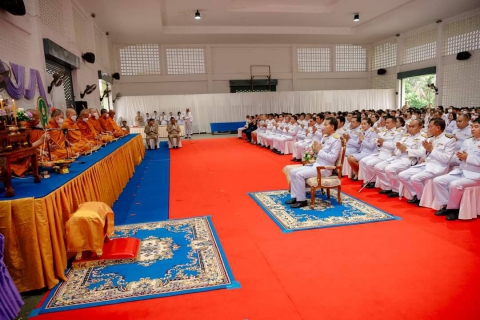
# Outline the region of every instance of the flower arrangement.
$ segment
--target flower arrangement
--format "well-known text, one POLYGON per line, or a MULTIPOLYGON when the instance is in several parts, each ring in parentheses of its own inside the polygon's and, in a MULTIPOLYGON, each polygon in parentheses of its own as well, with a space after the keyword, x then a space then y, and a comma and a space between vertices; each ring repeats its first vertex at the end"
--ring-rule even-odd
POLYGON ((17 121, 30 121, 32 117, 32 114, 29 112, 24 112, 26 111, 22 108, 18 108, 17 111, 17 121))
POLYGON ((316 161, 317 155, 314 149, 313 143, 312 145, 306 147, 302 157, 302 161, 308 162, 312 163, 316 161))

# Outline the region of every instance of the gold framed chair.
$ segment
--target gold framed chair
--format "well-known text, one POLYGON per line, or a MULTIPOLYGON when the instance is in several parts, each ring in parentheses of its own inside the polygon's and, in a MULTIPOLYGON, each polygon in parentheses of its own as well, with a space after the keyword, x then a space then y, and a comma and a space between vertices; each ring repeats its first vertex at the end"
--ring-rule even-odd
MULTIPOLYGON (((341 195, 341 180, 346 150, 346 140, 342 137, 340 137, 342 146, 341 152, 336 162, 335 166, 321 166, 317 167, 317 177, 310 178, 306 180, 306 187, 309 187, 311 192, 311 201, 310 206, 313 210, 315 202, 315 193, 317 189, 321 189, 323 193, 327 192, 327 198, 330 199, 330 189, 334 188, 337 189, 338 193, 337 197, 339 204, 342 204, 341 195), (329 170, 333 170, 332 175, 328 177, 322 177, 321 172, 324 169, 329 170)), ((283 170, 287 178, 289 185, 289 192, 290 190, 290 172, 294 169, 306 164, 309 162, 303 162, 302 165, 287 165, 283 170)))
POLYGON ((313 209, 315 202, 315 194, 317 189, 321 189, 323 193, 327 192, 327 198, 330 199, 330 189, 337 189, 337 195, 338 203, 342 205, 341 192, 341 182, 343 165, 345 157, 346 147, 346 141, 342 136, 341 141, 342 145, 342 149, 335 166, 320 166, 316 167, 317 171, 317 177, 310 178, 306 180, 306 185, 310 187, 311 193, 311 199, 310 208, 313 209), (333 170, 332 175, 328 177, 322 177, 321 170, 333 170))

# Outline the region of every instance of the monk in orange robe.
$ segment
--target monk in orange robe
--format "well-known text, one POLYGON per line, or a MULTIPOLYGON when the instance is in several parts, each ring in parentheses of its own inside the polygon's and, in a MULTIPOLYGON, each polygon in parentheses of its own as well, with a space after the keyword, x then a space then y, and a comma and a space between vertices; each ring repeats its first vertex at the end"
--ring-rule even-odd
POLYGON ((106 109, 102 109, 100 118, 98 120, 101 126, 103 131, 106 132, 112 133, 115 138, 118 138, 123 136, 124 134, 122 130, 116 131, 115 130, 113 126, 111 121, 108 121, 109 115, 108 111, 106 109))
POLYGON ((77 114, 76 110, 72 108, 68 108, 66 111, 66 116, 67 116, 62 125, 62 129, 68 129, 68 141, 73 145, 78 148, 83 150, 83 152, 88 152, 92 150, 93 146, 100 145, 102 144, 97 142, 99 141, 94 139, 90 140, 86 139, 82 134, 79 128, 76 123, 77 121, 77 114))
MULTIPOLYGON (((100 140, 103 142, 110 142, 113 140, 113 136, 108 134, 107 132, 103 132, 103 130, 98 121, 99 115, 97 109, 93 108, 91 108, 88 110, 90 114, 88 122, 94 129, 96 133, 100 135, 100 140)), ((82 118, 86 118, 87 113, 86 115, 82 118)))
POLYGON ((118 132, 122 134, 122 136, 125 136, 127 133, 123 130, 118 125, 115 120, 115 112, 114 110, 110 110, 109 112, 109 116, 107 119, 108 123, 109 121, 111 125, 114 130, 114 132, 118 132))
MULTIPOLYGON (((63 124, 64 120, 64 115, 63 111, 59 109, 55 109, 52 113, 51 117, 48 122, 47 129, 54 129, 49 131, 51 140, 53 141, 57 149, 55 151, 56 153, 58 149, 62 149, 66 151, 65 136, 61 128, 63 124)), ((67 141, 68 149, 68 153, 69 157, 73 157, 78 155, 80 153, 84 152, 84 150, 72 144, 67 141)))

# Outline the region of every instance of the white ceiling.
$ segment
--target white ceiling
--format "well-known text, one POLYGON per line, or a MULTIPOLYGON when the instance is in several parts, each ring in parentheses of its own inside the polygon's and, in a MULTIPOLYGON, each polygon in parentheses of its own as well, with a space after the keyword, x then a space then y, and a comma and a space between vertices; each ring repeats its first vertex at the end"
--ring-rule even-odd
POLYGON ((144 43, 177 44, 182 43, 189 44, 270 43, 274 44, 291 43, 303 44, 310 43, 339 43, 370 44, 403 32, 430 24, 439 19, 445 19, 470 10, 480 7, 480 0, 202 0, 82 0, 80 3, 87 12, 96 14, 95 22, 102 29, 109 32, 111 41, 118 45, 144 43), (196 9, 200 11, 202 20, 193 19, 196 9), (353 16, 357 11, 360 15, 360 22, 353 22, 353 16))

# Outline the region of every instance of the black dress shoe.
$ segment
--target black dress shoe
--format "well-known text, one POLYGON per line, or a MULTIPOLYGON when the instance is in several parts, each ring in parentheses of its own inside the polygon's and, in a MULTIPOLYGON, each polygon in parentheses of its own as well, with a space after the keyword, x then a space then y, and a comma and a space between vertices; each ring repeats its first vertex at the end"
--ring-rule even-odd
POLYGON ((307 200, 303 201, 300 201, 290 205, 290 208, 299 208, 308 206, 308 204, 307 200))
POLYGON ((393 192, 393 191, 387 195, 390 199, 391 198, 399 197, 399 193, 397 192, 393 192))
POLYGON ((419 200, 418 201, 416 194, 412 199, 407 201, 407 203, 411 203, 414 204, 418 202, 419 200))
POLYGON ((444 216, 448 214, 448 209, 447 211, 446 206, 445 206, 436 212, 435 213, 436 216, 444 216))
POLYGON ((293 198, 285 202, 285 204, 292 204, 296 203, 296 198, 293 198))
POLYGON ((456 210, 449 210, 449 213, 447 215, 446 220, 451 221, 457 220, 459 215, 459 212, 456 210))
POLYGON ((372 189, 370 188, 375 188, 375 182, 371 182, 367 184, 366 187, 367 188, 372 189))
POLYGON ((291 161, 295 161, 294 162, 298 160, 296 158, 292 158, 294 159, 291 159, 291 161))
POLYGON ((393 190, 383 190, 379 191, 379 194, 387 194, 387 195, 393 192, 391 191, 393 190))

